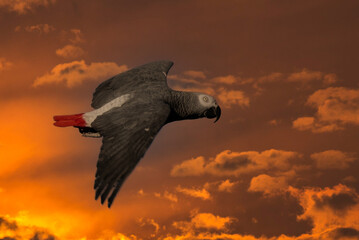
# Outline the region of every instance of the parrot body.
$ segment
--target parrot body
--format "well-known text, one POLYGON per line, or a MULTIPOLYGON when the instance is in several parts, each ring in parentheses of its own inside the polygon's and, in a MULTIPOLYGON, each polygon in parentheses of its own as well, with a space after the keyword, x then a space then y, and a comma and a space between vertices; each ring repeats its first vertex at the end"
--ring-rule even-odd
POLYGON ((214 98, 208 95, 201 93, 175 91, 167 86, 167 74, 173 63, 169 61, 158 61, 137 67, 117 75, 101 83, 96 89, 93 95, 92 106, 94 110, 89 112, 71 115, 54 116, 55 126, 62 127, 72 126, 78 128, 83 135, 89 137, 102 137, 102 145, 99 157, 94 187, 96 191, 95 198, 101 197, 101 204, 107 199, 110 208, 113 201, 124 181, 133 170, 146 151, 161 128, 168 123, 181 120, 203 118, 216 118, 216 122, 220 118, 221 110, 214 98))

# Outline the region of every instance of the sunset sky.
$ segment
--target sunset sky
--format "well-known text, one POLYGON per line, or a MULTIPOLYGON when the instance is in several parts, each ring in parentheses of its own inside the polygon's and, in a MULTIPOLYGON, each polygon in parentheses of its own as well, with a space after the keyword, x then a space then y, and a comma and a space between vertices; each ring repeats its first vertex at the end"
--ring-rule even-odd
POLYGON ((0 0, 0 240, 137 240, 142 239, 179 240, 203 239, 262 240, 359 240, 359 84, 358 77, 359 55, 359 0, 307 0, 188 0, 178 1, 164 0, 138 1, 108 0, 0 0), (75 128, 54 128, 52 116, 90 111, 92 94, 97 85, 114 75, 140 65, 156 60, 170 60, 175 63, 168 75, 168 85, 175 90, 204 92, 214 96, 222 108, 222 118, 216 123, 207 119, 176 122, 163 127, 144 157, 124 184, 111 209, 94 199, 93 183, 101 140, 82 137, 75 128))

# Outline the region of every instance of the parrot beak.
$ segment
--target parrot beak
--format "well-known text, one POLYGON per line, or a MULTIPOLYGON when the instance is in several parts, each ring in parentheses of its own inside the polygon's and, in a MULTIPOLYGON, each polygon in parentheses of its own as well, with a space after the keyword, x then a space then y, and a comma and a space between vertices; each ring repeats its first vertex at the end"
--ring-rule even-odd
POLYGON ((221 113, 221 108, 217 105, 216 107, 212 107, 208 109, 208 110, 204 112, 204 116, 210 119, 216 117, 216 121, 215 119, 214 123, 218 121, 220 119, 221 113))
POLYGON ((215 123, 220 119, 221 113, 221 109, 218 105, 215 110, 217 111, 215 111, 216 113, 216 120, 213 122, 215 123))

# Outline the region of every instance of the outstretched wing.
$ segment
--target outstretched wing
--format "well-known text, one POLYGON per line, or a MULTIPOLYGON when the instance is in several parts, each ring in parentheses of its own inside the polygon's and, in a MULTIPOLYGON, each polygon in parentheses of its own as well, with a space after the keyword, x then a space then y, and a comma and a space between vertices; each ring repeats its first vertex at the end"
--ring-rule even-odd
POLYGON ((139 161, 144 155, 156 135, 165 123, 170 111, 169 105, 162 103, 146 103, 133 101, 125 104, 122 107, 113 109, 99 117, 92 123, 92 127, 100 133, 103 137, 103 144, 98 158, 96 177, 94 187, 96 190, 96 200, 100 195, 102 205, 107 198, 108 203, 108 207, 111 207, 112 203, 122 184, 135 167, 139 161))
POLYGON ((94 108, 98 108, 117 97, 141 88, 146 89, 158 86, 167 87, 166 76, 169 70, 172 66, 174 62, 168 61, 157 61, 140 66, 119 74, 101 83, 96 89, 94 93, 91 106, 94 108))

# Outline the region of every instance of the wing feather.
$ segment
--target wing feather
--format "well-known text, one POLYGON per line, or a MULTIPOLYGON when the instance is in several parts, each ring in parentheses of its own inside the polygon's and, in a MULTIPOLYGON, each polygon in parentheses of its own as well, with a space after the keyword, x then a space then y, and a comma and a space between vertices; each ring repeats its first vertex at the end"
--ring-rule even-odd
POLYGON ((168 61, 157 61, 140 66, 119 74, 101 83, 96 89, 94 93, 91 106, 94 108, 98 108, 110 101, 120 96, 133 91, 139 88, 147 89, 152 87, 154 85, 159 85, 167 88, 166 76, 164 75, 167 74, 169 70, 172 66, 174 62, 168 61))
POLYGON ((95 196, 96 199, 101 196, 101 204, 108 200, 108 208, 112 205, 114 199, 126 178, 128 177, 144 154, 163 125, 165 124, 170 112, 169 106, 162 102, 157 102, 152 104, 141 102, 132 101, 119 108, 115 108, 104 114, 96 118, 91 126, 103 136, 103 142, 99 156, 94 187, 96 191, 95 196))

